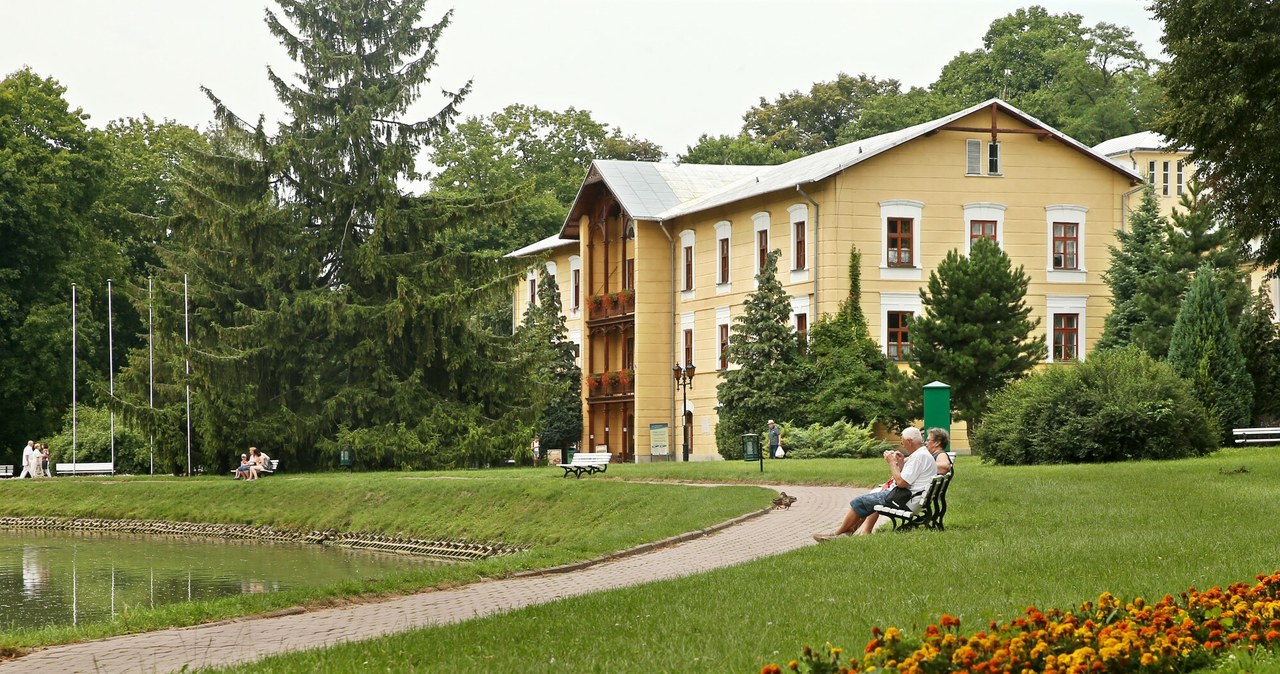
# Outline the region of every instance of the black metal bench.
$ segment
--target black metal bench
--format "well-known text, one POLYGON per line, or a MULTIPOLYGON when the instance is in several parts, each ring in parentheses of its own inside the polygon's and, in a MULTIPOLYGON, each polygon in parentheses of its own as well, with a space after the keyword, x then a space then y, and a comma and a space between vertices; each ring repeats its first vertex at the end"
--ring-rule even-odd
POLYGON ((899 509, 884 505, 878 505, 873 508, 876 512, 890 518, 895 531, 906 531, 923 526, 931 529, 944 530, 944 519, 947 509, 946 494, 954 473, 954 463, 952 470, 946 473, 935 476, 931 481, 924 495, 922 506, 918 513, 907 509, 899 509))

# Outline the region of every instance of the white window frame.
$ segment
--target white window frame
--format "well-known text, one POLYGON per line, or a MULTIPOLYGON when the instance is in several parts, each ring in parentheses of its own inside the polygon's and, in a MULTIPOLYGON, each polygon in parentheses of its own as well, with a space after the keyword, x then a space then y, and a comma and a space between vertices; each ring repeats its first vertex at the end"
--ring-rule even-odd
POLYGON ((726 220, 715 224, 716 240, 715 261, 717 282, 715 291, 718 296, 732 292, 732 266, 733 262, 732 255, 732 224, 726 220), (727 272, 728 276, 724 280, 720 278, 720 240, 727 240, 729 251, 729 263, 727 272))
POLYGON ((526 308, 534 303, 533 289, 539 281, 537 267, 530 269, 526 277, 525 300, 526 308), (529 281, 533 282, 534 286, 529 285, 529 281))
POLYGON ((1001 145, 998 141, 983 141, 979 139, 966 139, 965 152, 965 175, 972 177, 1003 177, 1003 155, 1001 145), (997 171, 990 171, 991 161, 993 155, 996 162, 997 171), (976 157, 977 162, 971 161, 976 157))
POLYGON ((577 255, 573 255, 568 258, 569 274, 569 281, 567 291, 571 300, 568 304, 567 309, 567 313, 572 317, 576 317, 580 315, 582 306, 584 302, 581 291, 582 278, 581 273, 581 257, 577 255), (578 306, 574 306, 573 272, 579 272, 579 284, 577 300, 578 306))
POLYGON ((758 277, 761 271, 758 241, 759 243, 759 233, 762 231, 766 232, 766 252, 773 250, 772 249, 771 222, 769 213, 763 211, 752 215, 753 229, 751 248, 755 272, 753 276, 753 289, 758 289, 758 281, 754 277, 758 277))
POLYGON ((1046 278, 1049 283, 1084 283, 1087 277, 1086 254, 1086 224, 1088 208, 1082 205, 1070 204, 1054 204, 1045 207, 1046 227, 1046 278), (1053 265, 1053 225, 1056 222, 1076 223, 1077 227, 1077 260, 1078 268, 1074 270, 1054 270, 1053 265))
POLYGON ((880 231, 881 235, 880 254, 880 275, 882 280, 905 280, 918 281, 922 280, 922 269, 920 256, 923 226, 923 202, 909 199, 896 199, 880 201, 880 231), (887 243, 888 239, 887 224, 890 217, 912 219, 912 267, 889 267, 887 261, 887 243))
POLYGON ((687 229, 680 232, 679 236, 681 244, 681 254, 679 260, 679 268, 678 273, 681 301, 691 301, 695 298, 697 268, 696 267, 696 236, 693 230, 687 229), (692 271, 691 285, 686 290, 684 285, 686 264, 683 253, 687 248, 690 254, 692 271))
POLYGON ((695 327, 695 312, 690 311, 681 314, 681 319, 680 340, 677 346, 677 361, 682 365, 687 365, 688 363, 681 362, 684 358, 684 347, 683 336, 686 331, 691 331, 692 337, 690 344, 691 348, 690 360, 696 369, 698 367, 697 356, 698 352, 697 343, 697 333, 695 327))
MULTIPOLYGON (((791 311, 790 324, 793 330, 798 330, 797 314, 805 314, 810 317, 810 295, 806 295, 794 296, 790 298, 791 311)), ((810 329, 812 324, 810 322, 810 329)))
POLYGON ((992 202, 973 202, 963 205, 964 220, 963 227, 963 233, 966 257, 970 255, 972 240, 970 234, 970 223, 975 220, 996 222, 996 243, 1004 251, 1005 219, 1005 212, 1007 208, 1005 205, 992 202))
MULTIPOLYGON (((732 321, 730 307, 725 306, 723 307, 717 307, 715 311, 716 328, 715 337, 716 343, 715 347, 716 359, 715 365, 718 371, 720 362, 724 355, 724 349, 719 342, 719 335, 722 327, 727 327, 731 338, 732 321)), ((726 361, 727 369, 733 367, 733 363, 726 361)))
POLYGON ((810 280, 810 270, 813 266, 813 260, 810 253, 812 229, 808 205, 801 203, 788 208, 789 237, 794 239, 795 224, 804 222, 804 240, 806 268, 802 269, 797 269, 798 247, 793 239, 791 245, 791 262, 790 283, 804 283, 810 280))
POLYGON ((1069 362, 1083 362, 1086 356, 1087 314, 1087 296, 1060 296, 1048 295, 1046 299, 1046 355, 1044 363, 1053 363, 1053 341, 1054 319, 1057 314, 1078 314, 1077 332, 1079 340, 1078 349, 1079 353, 1077 361, 1065 361, 1069 362))
POLYGON ((879 342, 881 353, 888 356, 887 347, 888 330, 887 325, 887 317, 890 312, 911 312, 914 318, 922 317, 922 303, 918 292, 880 292, 880 321, 879 342))
POLYGON ((568 331, 568 340, 577 346, 575 360, 575 365, 581 367, 582 335, 581 329, 577 328, 573 328, 568 331))

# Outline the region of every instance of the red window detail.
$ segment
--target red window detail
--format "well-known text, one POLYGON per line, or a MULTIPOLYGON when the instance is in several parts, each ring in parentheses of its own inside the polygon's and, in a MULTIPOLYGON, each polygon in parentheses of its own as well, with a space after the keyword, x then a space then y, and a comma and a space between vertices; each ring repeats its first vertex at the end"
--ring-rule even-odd
POLYGON ((899 361, 909 358, 910 346, 908 328, 914 312, 890 311, 887 315, 887 334, 886 353, 892 360, 899 361))
POLYGON ((1073 270, 1078 269, 1078 223, 1054 222, 1053 227, 1053 269, 1058 270, 1073 270))
POLYGON ((757 232, 758 252, 758 269, 763 269, 767 263, 767 259, 769 243, 769 237, 767 229, 757 232))
POLYGON ((719 240, 719 274, 718 283, 728 283, 730 270, 730 242, 728 238, 723 238, 719 240))
POLYGON ((974 220, 970 222, 970 242, 983 238, 993 241, 997 241, 997 222, 989 220, 974 220))
POLYGON ((794 253, 795 265, 795 270, 801 270, 806 269, 806 222, 797 222, 793 224, 794 232, 794 241, 795 249, 794 253))
POLYGON ((887 263, 889 267, 914 267, 913 256, 913 220, 909 218, 888 218, 887 225, 887 263))
POLYGON ((623 271, 623 288, 628 289, 634 289, 635 287, 634 283, 635 261, 632 257, 624 260, 623 271))
POLYGON ((580 310, 581 302, 580 303, 581 295, 581 271, 576 269, 572 271, 572 294, 573 310, 576 312, 580 310))
POLYGON ((537 303, 537 281, 534 279, 529 279, 529 304, 533 305, 537 303))
POLYGON ((728 364, 727 348, 729 344, 730 326, 726 324, 718 325, 719 333, 719 370, 727 370, 728 364))
POLYGON ((1077 361, 1079 354, 1078 314, 1055 314, 1053 325, 1053 360, 1057 362, 1077 361))
POLYGON ((683 334, 684 336, 684 364, 686 367, 693 362, 693 329, 686 329, 683 334))
POLYGON ((693 289, 694 278, 693 257, 693 246, 684 246, 684 283, 683 290, 688 291, 693 289))

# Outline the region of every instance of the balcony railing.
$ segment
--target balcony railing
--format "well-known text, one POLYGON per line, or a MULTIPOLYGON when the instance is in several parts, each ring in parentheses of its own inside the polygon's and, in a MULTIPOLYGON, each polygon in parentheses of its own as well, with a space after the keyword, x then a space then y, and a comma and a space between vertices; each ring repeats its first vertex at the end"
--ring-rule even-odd
POLYGON ((589 319, 594 320, 626 315, 634 313, 635 307, 635 296, 633 290, 626 290, 619 292, 615 292, 608 295, 594 295, 589 304, 589 319))
POLYGON ((634 393, 634 373, 629 370, 612 372, 594 373, 587 376, 586 381, 589 397, 594 398, 604 396, 628 395, 634 393))

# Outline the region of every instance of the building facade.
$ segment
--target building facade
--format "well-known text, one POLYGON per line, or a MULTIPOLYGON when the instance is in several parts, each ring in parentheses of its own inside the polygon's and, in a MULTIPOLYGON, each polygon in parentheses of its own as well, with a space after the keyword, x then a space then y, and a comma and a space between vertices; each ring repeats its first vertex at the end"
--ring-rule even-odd
MULTIPOLYGON (((724 371, 735 366, 723 356, 732 325, 756 284, 755 277, 768 251, 781 250, 778 278, 791 298, 793 328, 804 333, 815 318, 835 311, 849 292, 848 260, 854 246, 862 253, 862 306, 871 331, 889 357, 904 362, 910 351, 909 319, 921 313, 920 290, 949 250, 965 252, 976 238, 993 238, 1030 277, 1027 299, 1049 346, 1046 364, 1081 360, 1099 338, 1111 298, 1102 276, 1141 172, 1077 142, 1002 101, 994 99, 930 122, 842 146, 774 167, 683 165, 601 160, 593 163, 560 234, 511 255, 546 255, 556 274, 571 331, 578 336, 584 377, 584 448, 608 451, 627 461, 681 460, 687 442, 692 460, 719 459, 714 440, 718 384, 724 371), (691 387, 681 392, 672 375, 673 365, 696 367, 691 387)), ((518 319, 531 296, 527 279, 512 301, 518 319)), ((966 447, 963 431, 954 444, 966 447)))

